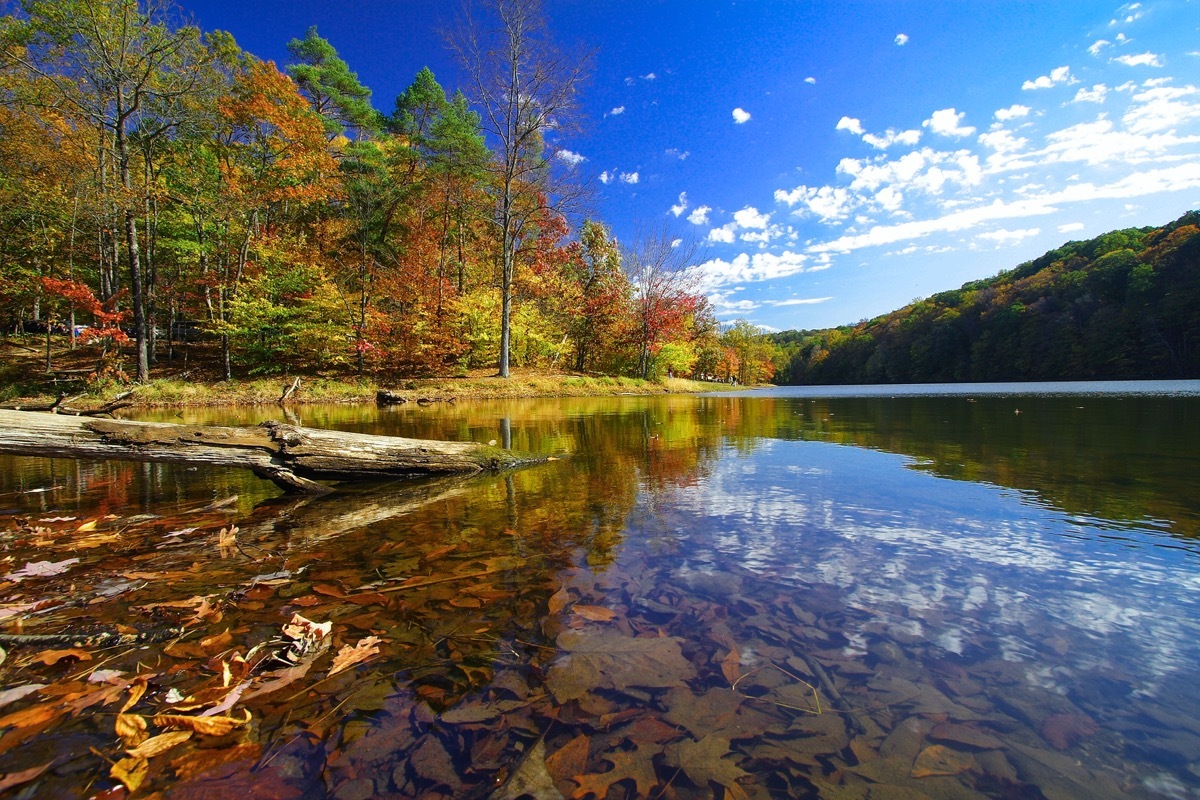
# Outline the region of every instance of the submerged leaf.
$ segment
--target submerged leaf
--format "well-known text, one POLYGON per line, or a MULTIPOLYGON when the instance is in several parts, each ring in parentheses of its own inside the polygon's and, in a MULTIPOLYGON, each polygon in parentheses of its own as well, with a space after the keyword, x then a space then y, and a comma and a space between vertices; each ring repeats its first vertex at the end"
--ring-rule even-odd
POLYGON ((685 680, 695 677, 694 666, 682 656, 679 639, 674 637, 640 638, 628 637, 615 630, 595 631, 587 629, 578 631, 567 631, 558 636, 558 646, 569 653, 554 664, 547 678, 547 684, 559 702, 580 698, 596 688, 610 688, 622 691, 630 687, 667 688, 683 686, 685 680))
POLYGON ((230 716, 220 716, 196 717, 183 715, 163 714, 156 715, 153 719, 154 724, 160 727, 190 730, 201 734, 218 736, 226 734, 236 728, 244 726, 252 719, 249 710, 245 710, 245 718, 241 719, 230 716))
POLYGON ((730 740, 714 735, 708 735, 698 741, 686 740, 666 747, 666 762, 670 765, 682 769, 689 779, 699 786, 704 787, 710 780, 727 787, 735 784, 737 779, 748 774, 727 757, 730 753, 730 740))
POLYGON ((343 646, 335 656, 329 673, 330 677, 354 665, 364 661, 380 652, 378 644, 381 640, 375 636, 367 636, 353 646, 347 645, 343 646))
POLYGON ((131 758, 140 759, 148 759, 163 753, 188 740, 193 736, 193 732, 189 730, 183 731, 170 731, 147 739, 135 748, 127 749, 127 753, 131 758))
POLYGON ((19 581, 31 577, 44 577, 57 575, 66 571, 73 565, 79 562, 80 558, 71 558, 57 562, 43 561, 29 562, 21 569, 2 576, 7 580, 19 581))
POLYGON ((121 782, 131 793, 136 792, 148 774, 149 764, 145 759, 129 757, 123 759, 112 765, 110 772, 111 777, 121 782))

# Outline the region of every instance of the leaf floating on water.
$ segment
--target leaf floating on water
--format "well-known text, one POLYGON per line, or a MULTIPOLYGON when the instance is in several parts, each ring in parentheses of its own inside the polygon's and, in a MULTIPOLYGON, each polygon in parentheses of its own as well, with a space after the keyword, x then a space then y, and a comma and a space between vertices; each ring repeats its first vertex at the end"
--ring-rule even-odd
POLYGON ((927 747, 919 753, 911 771, 911 777, 918 778, 959 775, 975 767, 976 763, 972 755, 953 750, 942 745, 932 745, 927 747))
POLYGON ((565 588, 561 588, 548 599, 548 610, 550 614, 557 614, 563 610, 570 601, 570 595, 565 588))
POLYGON ((367 636, 353 646, 347 645, 343 646, 335 656, 329 674, 331 676, 366 660, 380 652, 378 645, 381 640, 375 636, 367 636))
POLYGON ((201 734, 216 736, 224 735, 237 728, 247 725, 251 719, 250 710, 245 710, 245 717, 241 719, 230 716, 220 716, 196 717, 183 715, 161 714, 153 717, 154 724, 160 727, 194 731, 201 734))
POLYGON ((72 659, 80 661, 88 661, 92 660, 92 656, 88 651, 78 648, 67 648, 69 649, 49 650, 43 651, 36 656, 36 660, 47 666, 52 666, 65 659, 72 659))
POLYGON ((147 776, 149 769, 148 761, 139 758, 127 757, 112 765, 109 776, 119 781, 132 793, 136 792, 147 776))
POLYGON ((190 739, 194 735, 190 729, 181 731, 170 731, 147 739, 136 747, 126 751, 129 757, 137 759, 148 759, 161 754, 190 739))
POLYGON ((20 686, 14 687, 0 691, 0 708, 22 698, 46 686, 46 684, 35 683, 31 683, 20 686))
POLYGON ((137 747, 148 738, 147 730, 148 726, 145 717, 135 714, 122 713, 117 714, 114 726, 115 733, 121 740, 124 747, 129 748, 137 747))
POLYGON ((29 562, 21 569, 2 576, 7 580, 20 581, 30 577, 46 577, 60 574, 68 570, 73 565, 79 562, 80 558, 70 558, 62 561, 54 562, 47 561, 29 562))
POLYGON ((310 638, 320 640, 330 635, 332 628, 332 621, 327 621, 323 623, 317 623, 296 613, 288 624, 284 626, 283 631, 284 635, 294 639, 303 639, 310 638))

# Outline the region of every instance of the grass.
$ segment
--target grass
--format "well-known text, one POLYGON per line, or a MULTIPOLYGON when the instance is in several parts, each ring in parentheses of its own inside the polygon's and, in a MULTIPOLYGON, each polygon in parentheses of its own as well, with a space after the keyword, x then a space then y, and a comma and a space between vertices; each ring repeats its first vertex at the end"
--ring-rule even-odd
MULTIPOLYGON (((74 380, 54 384, 44 370, 44 353, 15 338, 0 342, 0 403, 51 401, 61 393, 84 396, 73 405, 101 404, 118 393, 133 388, 132 402, 141 407, 276 404, 294 375, 222 381, 212 364, 193 356, 186 377, 159 377, 135 387, 117 379, 84 381, 82 370, 96 365, 96 354, 82 347, 74 351, 62 347, 54 355, 55 370, 76 370, 74 380)), ((452 376, 425 378, 358 378, 352 375, 300 375, 301 385, 293 400, 300 403, 373 402, 378 389, 388 389, 411 401, 421 399, 492 399, 585 396, 640 395, 701 392, 725 389, 726 385, 675 378, 658 381, 616 376, 548 372, 515 367, 508 379, 496 377, 493 369, 477 369, 452 376)), ((170 373, 174 368, 169 363, 158 365, 151 373, 170 373)), ((127 356, 122 366, 126 374, 134 372, 127 356)))

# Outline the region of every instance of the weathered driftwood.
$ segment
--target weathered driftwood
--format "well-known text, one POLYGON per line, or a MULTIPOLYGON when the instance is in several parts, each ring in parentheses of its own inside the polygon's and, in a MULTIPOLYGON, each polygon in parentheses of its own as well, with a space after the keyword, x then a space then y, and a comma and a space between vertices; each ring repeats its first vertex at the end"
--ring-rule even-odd
POLYGON ((322 493, 330 490, 317 480, 342 480, 480 472, 514 466, 531 461, 512 453, 471 442, 444 442, 306 428, 269 421, 257 427, 200 426, 81 418, 52 414, 0 410, 0 453, 44 456, 184 463, 248 468, 291 493, 322 493))
POLYGON ((404 404, 408 402, 407 397, 395 391, 382 389, 377 391, 376 401, 379 406, 404 404))

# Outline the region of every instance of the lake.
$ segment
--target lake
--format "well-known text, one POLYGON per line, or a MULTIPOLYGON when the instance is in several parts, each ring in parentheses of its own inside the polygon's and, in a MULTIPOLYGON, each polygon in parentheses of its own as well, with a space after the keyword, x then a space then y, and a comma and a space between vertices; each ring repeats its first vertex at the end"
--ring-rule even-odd
MULTIPOLYGON (((1200 382, 909 387, 792 387, 718 395, 526 400, 402 406, 298 406, 288 412, 305 425, 373 433, 490 442, 553 459, 502 475, 347 486, 329 497, 293 499, 244 471, 0 456, 0 530, 5 548, 0 600, 2 631, 36 638, 9 644, 0 676, 0 780, 16 797, 125 796, 117 781, 168 797, 392 797, 935 798, 1200 798, 1200 382), (108 630, 128 638, 88 639, 108 630)), ((269 408, 142 411, 139 419, 250 425, 282 414, 269 408)))

